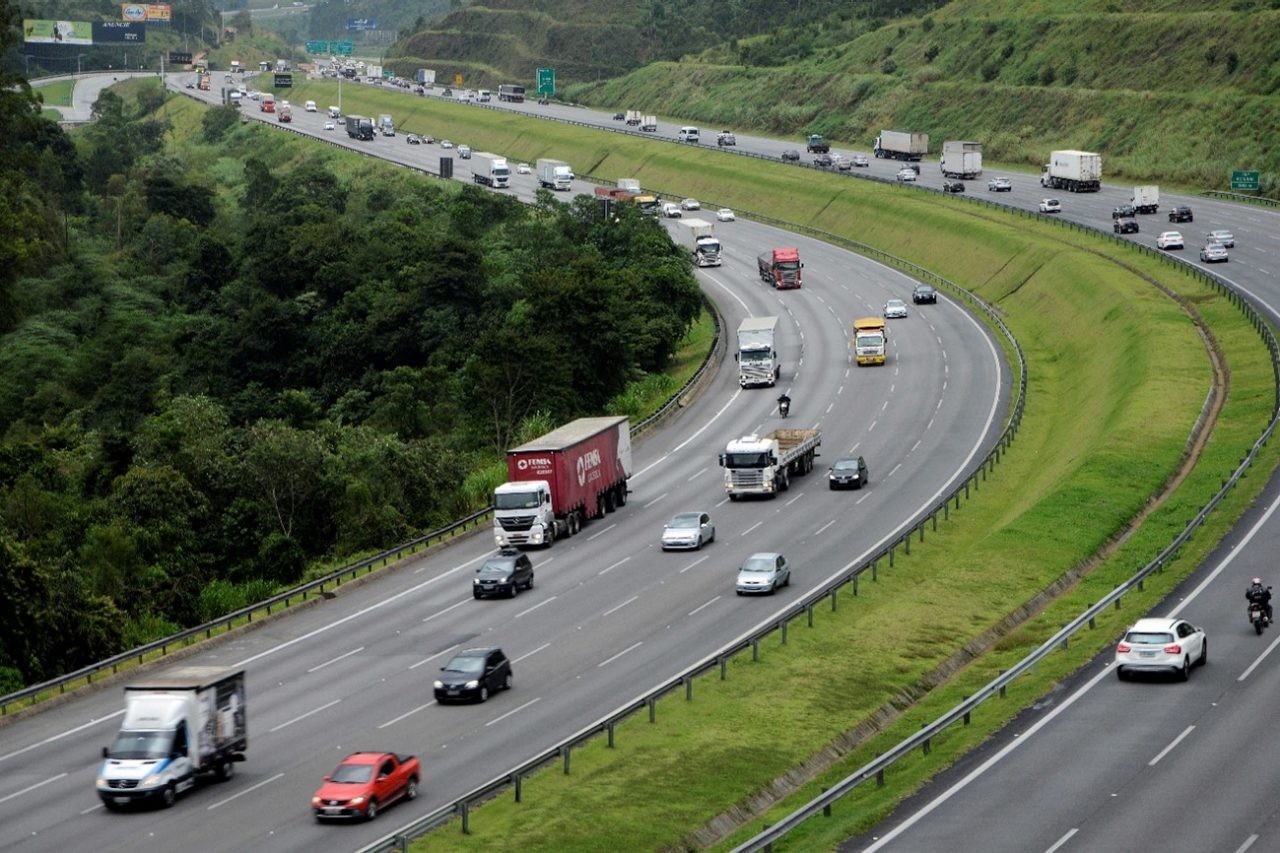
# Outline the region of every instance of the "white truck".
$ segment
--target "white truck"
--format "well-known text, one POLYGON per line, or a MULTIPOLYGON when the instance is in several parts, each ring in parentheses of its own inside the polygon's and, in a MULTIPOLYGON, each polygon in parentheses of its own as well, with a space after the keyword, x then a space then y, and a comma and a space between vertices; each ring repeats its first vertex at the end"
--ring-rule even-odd
POLYGON ((244 671, 218 667, 188 666, 125 687, 126 706, 122 725, 110 747, 104 747, 96 784, 99 797, 109 810, 149 800, 171 807, 179 794, 193 786, 197 773, 211 773, 224 782, 233 776, 235 762, 243 761, 247 743, 244 671))
POLYGON ((574 175, 569 165, 564 161, 553 159, 541 158, 536 161, 536 172, 540 186, 549 189, 567 191, 571 189, 574 175))
POLYGON ((873 142, 873 152, 875 157, 911 161, 919 161, 928 153, 929 137, 927 133, 882 130, 873 142))
POLYGON ((497 188, 507 188, 509 184, 510 168, 505 158, 488 152, 474 152, 471 158, 472 162, 471 167, 475 183, 497 188))
POLYGON ((640 125, 643 117, 640 111, 636 110, 627 110, 625 116, 625 123, 629 126, 636 126, 640 125))
POLYGON ((721 242, 714 234, 714 225, 708 221, 696 218, 683 219, 677 220, 677 228, 684 231, 691 246, 693 260, 698 267, 721 266, 721 242))
POLYGON ((740 387, 774 386, 780 375, 780 366, 774 344, 775 335, 778 318, 774 316, 747 318, 742 320, 737 330, 738 348, 734 358, 738 362, 740 387))
POLYGON ((616 185, 618 189, 626 191, 638 195, 642 193, 641 185, 639 179, 629 178, 619 178, 616 185))
POLYGON ((383 69, 382 65, 370 64, 366 66, 365 75, 368 79, 372 79, 381 80, 383 76, 383 69))
POLYGON ((1133 191, 1130 203, 1135 209, 1137 213, 1146 214, 1153 214, 1158 212, 1159 202, 1159 189, 1157 185, 1136 186, 1133 191))
POLYGON ((821 441, 821 434, 819 429, 777 429, 762 436, 752 434, 730 441, 719 458, 720 465, 725 469, 725 489, 730 499, 735 500, 744 495, 775 495, 789 488, 791 477, 811 472, 821 441))
POLYGON ((1097 192, 1101 187, 1102 161, 1098 153, 1073 150, 1051 151, 1049 162, 1043 166, 1040 182, 1042 187, 1065 190, 1072 192, 1097 192))
POLYGON ((644 115, 641 121, 640 130, 644 132, 656 132, 658 128, 658 123, 655 115, 644 115))
POLYGON ((982 144, 974 141, 950 141, 944 141, 940 163, 941 171, 944 177, 968 180, 975 179, 982 174, 982 144))
POLYGON ((376 124, 377 131, 384 137, 391 137, 395 136, 395 126, 392 117, 388 114, 380 114, 376 124))

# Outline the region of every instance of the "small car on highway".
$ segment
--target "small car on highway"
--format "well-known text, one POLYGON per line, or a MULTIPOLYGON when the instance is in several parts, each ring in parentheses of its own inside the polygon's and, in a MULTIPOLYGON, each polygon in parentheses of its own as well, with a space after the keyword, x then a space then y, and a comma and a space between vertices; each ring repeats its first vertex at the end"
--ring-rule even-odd
POLYGON ((905 301, 900 299, 888 299, 884 307, 883 316, 887 319, 896 319, 905 318, 909 315, 905 301))
POLYGON ((329 120, 324 123, 324 130, 329 131, 334 130, 336 125, 334 121, 329 120))
POLYGON ((701 209, 700 202, 693 198, 684 198, 680 204, 681 209, 687 211, 695 211, 701 209))
POLYGON ((1200 250, 1199 255, 1201 261, 1206 263, 1229 262, 1229 257, 1227 249, 1222 243, 1211 242, 1206 245, 1200 250))
POLYGON ((1058 199, 1051 198, 1041 199, 1038 209, 1040 213, 1048 214, 1061 212, 1061 205, 1058 199))
POLYGON ((474 648, 458 652, 440 671, 441 675, 433 683, 435 700, 439 703, 472 700, 484 703, 494 691, 511 689, 512 683, 512 668, 509 660, 500 648, 474 648))
POLYGON ((831 169, 835 167, 835 160, 829 153, 819 153, 814 156, 813 164, 816 168, 825 169, 831 169))
POLYGON ((514 549, 505 549, 497 555, 486 560, 476 571, 473 580, 473 595, 476 599, 497 595, 508 597, 515 597, 521 588, 532 590, 534 583, 534 570, 530 559, 526 554, 514 549))
POLYGON ((896 179, 899 182, 915 182, 917 179, 917 173, 912 169, 908 167, 904 167, 897 172, 896 179))
POLYGON ((1157 238, 1156 244, 1159 249, 1166 250, 1176 249, 1180 250, 1184 248, 1184 241, 1180 232, 1174 231, 1167 231, 1161 233, 1157 238))
POLYGON ((523 162, 516 165, 516 170, 517 174, 531 174, 531 168, 529 164, 523 162))
POLYGON ((852 167, 851 161, 846 157, 840 154, 835 154, 831 156, 837 170, 842 171, 850 171, 852 167))
POLYGON ((472 152, 471 148, 468 145, 462 144, 457 146, 457 153, 461 159, 470 159, 472 152))
POLYGON ((838 459, 829 470, 828 475, 829 490, 834 490, 851 488, 860 489, 868 482, 869 476, 868 469, 863 456, 850 456, 838 459))
POLYGON ((420 761, 416 756, 391 753, 357 752, 344 759, 332 773, 324 777, 324 783, 313 796, 311 802, 313 814, 318 821, 333 819, 358 819, 373 820, 381 809, 401 799, 416 800, 421 772, 420 761))
POLYGON ((667 202, 662 204, 662 213, 665 218, 682 218, 681 206, 673 202, 667 202))
POLYGON ((988 183, 988 191, 997 192, 1011 192, 1011 180, 1006 177, 998 177, 991 179, 988 183))
POLYGON ((722 208, 717 211, 717 220, 723 222, 728 222, 735 221, 735 215, 733 210, 729 208, 722 208))
POLYGON ((722 130, 717 137, 717 145, 722 147, 729 146, 736 147, 736 137, 734 133, 727 130, 722 130))
POLYGON ((736 583, 736 591, 737 595, 774 593, 780 588, 788 586, 790 581, 790 568, 784 556, 778 553, 763 552, 754 554, 745 561, 739 570, 736 583))
POLYGON ((1113 231, 1118 234, 1133 233, 1139 233, 1139 223, 1135 216, 1117 217, 1113 222, 1113 231))
POLYGON ((1184 620, 1165 618, 1145 618, 1137 621, 1125 634, 1116 647, 1115 662, 1117 676, 1121 681, 1134 672, 1167 672, 1175 674, 1184 681, 1189 678, 1191 666, 1207 664, 1207 639, 1203 630, 1184 620))
POLYGON ((1123 204, 1113 209, 1112 215, 1113 219, 1135 217, 1137 214, 1136 208, 1131 204, 1123 204))
POLYGON ((936 304, 937 300, 937 291, 933 286, 926 284, 918 284, 913 288, 912 300, 914 304, 936 304))
POLYGON ((1181 223, 1193 221, 1193 213, 1191 207, 1184 205, 1179 205, 1174 207, 1169 211, 1168 218, 1169 222, 1181 223))
POLYGON ((454 146, 452 142, 447 139, 441 141, 440 145, 442 149, 452 149, 454 146))
POLYGON ((948 179, 943 181, 942 187, 942 191, 948 193, 964 193, 966 190, 964 183, 958 180, 952 180, 948 179))
POLYGON ((800 161, 800 155, 798 151, 794 149, 789 149, 783 151, 780 157, 783 161, 796 162, 800 161))
POLYGON ((713 542, 715 538, 715 527, 707 512, 683 512, 670 519, 664 526, 661 538, 661 546, 663 550, 684 549, 700 550, 704 545, 713 542))
POLYGON ((1206 241, 1210 243, 1217 243, 1227 248, 1234 248, 1234 236, 1232 232, 1220 229, 1211 231, 1206 236, 1206 241))
POLYGON ((410 133, 406 137, 406 143, 410 145, 421 145, 422 141, 419 135, 410 133))
POLYGON ((623 121, 626 117, 624 112, 618 112, 612 115, 612 120, 619 121, 623 121))
POLYGON ((860 154, 853 155, 852 162, 854 167, 863 168, 869 167, 870 163, 870 159, 866 155, 860 154))

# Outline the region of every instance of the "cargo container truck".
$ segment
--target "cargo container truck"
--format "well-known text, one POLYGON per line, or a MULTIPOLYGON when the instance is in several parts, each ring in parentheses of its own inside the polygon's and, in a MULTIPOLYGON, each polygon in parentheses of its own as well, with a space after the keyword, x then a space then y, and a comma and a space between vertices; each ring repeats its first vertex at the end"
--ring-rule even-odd
POLYGON ((738 366, 740 387, 774 386, 780 375, 780 366, 775 347, 775 334, 778 320, 776 316, 747 318, 742 320, 737 331, 738 347, 735 356, 738 366))
POLYGON ((821 135, 815 134, 807 136, 806 149, 807 153, 829 153, 830 146, 821 135))
POLYGON ((1143 214, 1153 214, 1158 212, 1159 202, 1159 189, 1157 185, 1135 186, 1130 202, 1137 212, 1143 214))
POLYGON ((944 141, 940 163, 940 167, 944 177, 968 180, 978 178, 982 172, 982 146, 980 142, 966 141, 944 141))
POLYGON ((811 472, 821 441, 821 434, 819 429, 778 429, 762 436, 750 435, 730 441, 719 458, 719 463, 725 470, 724 481, 726 492, 732 501, 744 495, 764 495, 773 496, 789 488, 791 478, 811 472))
POLYGON ((291 106, 283 103, 278 110, 277 113, 278 122, 283 123, 291 123, 292 119, 292 113, 291 106))
POLYGON ((500 84, 498 91, 500 101, 509 102, 523 102, 525 99, 525 90, 523 86, 514 84, 500 84))
POLYGON ((800 262, 798 249, 793 247, 775 248, 758 256, 758 268, 760 279, 778 289, 801 288, 803 263, 800 262))
POLYGON ((494 496, 494 540, 499 547, 550 546, 556 538, 575 535, 587 520, 597 518, 626 504, 627 484, 632 468, 629 422, 626 417, 596 417, 577 419, 539 438, 508 451, 508 481, 496 488, 494 496))
POLYGON ((711 222, 696 218, 682 219, 677 222, 677 230, 683 231, 686 235, 686 244, 691 246, 693 261, 699 267, 721 266, 721 244, 719 240, 714 234, 714 226, 711 222))
POLYGON ((507 188, 509 184, 510 168, 505 158, 488 152, 476 152, 472 154, 472 162, 471 167, 475 183, 489 186, 495 188, 507 188))
POLYGON ((637 126, 641 124, 643 117, 640 111, 636 110, 627 110, 625 116, 625 123, 629 126, 637 126))
POLYGON ((1098 153, 1072 150, 1051 151, 1050 161, 1042 167, 1041 183, 1042 187, 1065 190, 1072 192, 1095 192, 1101 188, 1101 176, 1102 168, 1101 157, 1098 153))
POLYGON ((549 189, 566 191, 571 189, 574 176, 571 168, 566 162, 553 159, 537 159, 536 164, 536 172, 540 186, 549 189))
POLYGON ((345 119, 347 132, 349 137, 364 140, 370 140, 374 139, 374 124, 371 118, 355 115, 347 115, 345 119))
POLYGON ((873 142, 873 152, 875 157, 911 161, 920 161, 928 152, 929 136, 925 133, 882 130, 873 142))
POLYGON ((645 115, 642 120, 640 126, 641 131, 646 132, 656 132, 658 128, 658 123, 655 115, 645 115))

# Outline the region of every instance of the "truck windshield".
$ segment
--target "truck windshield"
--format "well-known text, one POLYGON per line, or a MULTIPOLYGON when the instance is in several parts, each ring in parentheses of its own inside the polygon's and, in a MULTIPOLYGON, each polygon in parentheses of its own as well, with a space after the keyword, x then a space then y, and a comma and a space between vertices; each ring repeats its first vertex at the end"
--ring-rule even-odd
POLYGON ((172 732, 156 731, 121 731, 117 735, 109 751, 109 756, 114 759, 131 760, 155 760, 168 758, 171 752, 172 732))
POLYGON ((785 261, 777 263, 777 268, 785 272, 790 271, 796 271, 800 268, 798 261, 785 261))
POLYGON ((763 364, 768 365, 771 361, 771 351, 743 351, 740 355, 740 361, 744 364, 763 364))
POLYGON ((767 452, 743 453, 726 453, 725 458, 725 468, 765 468, 772 464, 771 453, 767 452))
POLYGON ((539 492, 505 493, 497 493, 495 501, 496 509, 536 509, 540 504, 539 492))
POLYGON ((856 339, 856 345, 862 347, 871 347, 882 346, 884 338, 878 334, 859 334, 856 339))

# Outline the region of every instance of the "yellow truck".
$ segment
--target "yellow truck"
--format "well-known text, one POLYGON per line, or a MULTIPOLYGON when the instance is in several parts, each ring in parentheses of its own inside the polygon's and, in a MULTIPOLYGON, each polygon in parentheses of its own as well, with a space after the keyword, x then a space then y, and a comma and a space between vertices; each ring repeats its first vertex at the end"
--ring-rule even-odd
POLYGON ((886 358, 888 333, 884 319, 879 317, 864 317, 854 321, 854 334, 853 343, 857 365, 870 365, 885 364, 886 358))

